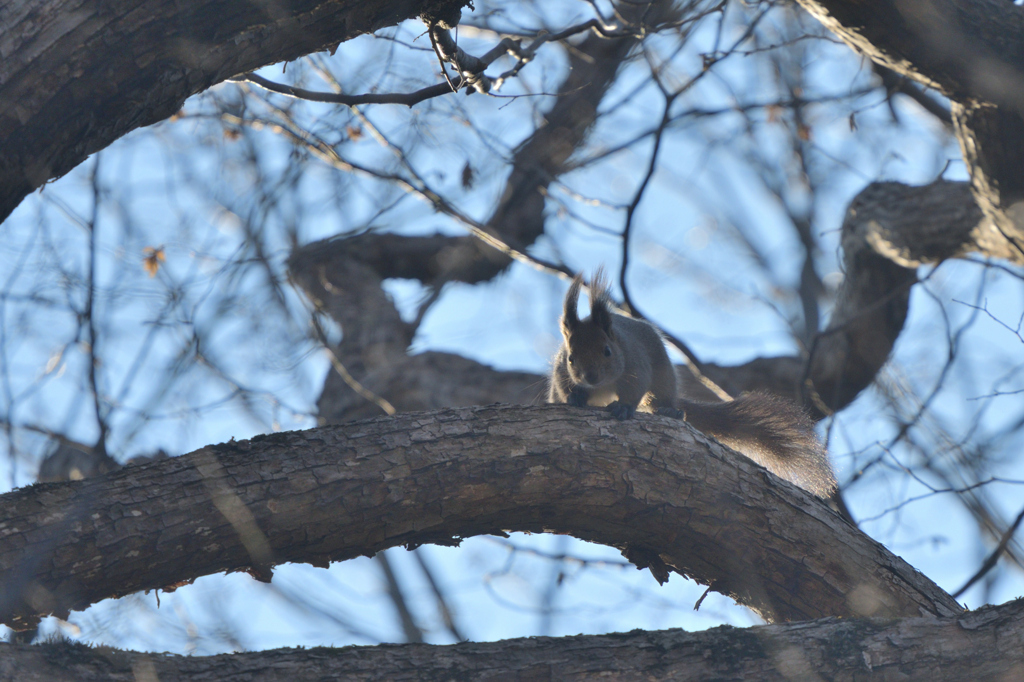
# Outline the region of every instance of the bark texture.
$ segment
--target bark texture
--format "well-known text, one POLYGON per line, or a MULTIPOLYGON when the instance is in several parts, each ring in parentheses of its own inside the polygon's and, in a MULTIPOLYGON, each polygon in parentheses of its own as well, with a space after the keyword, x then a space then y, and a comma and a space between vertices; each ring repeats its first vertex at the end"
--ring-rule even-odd
POLYGON ((60 643, 37 646, 1 645, 0 681, 39 682, 137 681, 158 679, 162 682, 242 681, 291 682, 296 679, 395 680, 500 680, 508 681, 635 680, 673 680, 677 682, 833 680, 837 682, 863 680, 983 680, 993 682, 1016 682, 1024 677, 1024 600, 946 618, 907 618, 898 620, 829 618, 816 621, 738 629, 726 626, 695 633, 676 630, 558 638, 542 637, 446 646, 414 645, 276 650, 205 657, 184 657, 125 652, 60 643))
POLYGON ((0 4, 0 160, 0 221, 7 217, 27 194, 49 180, 67 173, 89 155, 136 128, 160 121, 179 111, 186 98, 232 76, 317 51, 331 49, 346 40, 445 6, 459 7, 464 3, 445 0, 290 0, 286 3, 236 2, 229 0, 197 0, 185 3, 174 0, 109 0, 101 3, 78 0, 6 0, 0 4))
POLYGON ((0 496, 0 622, 22 629, 51 611, 62 616, 102 599, 148 589, 166 589, 209 573, 244 570, 268 580, 275 564, 301 561, 319 566, 400 545, 451 544, 466 536, 517 531, 564 533, 621 549, 626 557, 664 581, 671 570, 689 576, 775 620, 801 620, 822 617, 956 615, 961 607, 933 583, 827 508, 823 503, 674 419, 645 415, 625 423, 610 419, 604 411, 555 406, 527 407, 493 406, 408 414, 212 446, 177 458, 125 468, 98 478, 60 484, 39 484, 0 496))

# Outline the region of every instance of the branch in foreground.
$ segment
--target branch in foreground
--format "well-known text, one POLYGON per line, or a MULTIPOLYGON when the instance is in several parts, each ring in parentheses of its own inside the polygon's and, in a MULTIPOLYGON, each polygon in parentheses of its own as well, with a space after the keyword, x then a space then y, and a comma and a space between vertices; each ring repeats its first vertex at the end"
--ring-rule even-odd
POLYGON ((382 0, 322 2, 315 0, 290 0, 285 7, 257 5, 241 12, 236 4, 219 0, 197 0, 186 4, 156 0, 120 0, 84 5, 74 0, 6 0, 0 4, 0 54, 0 217, 3 221, 27 194, 49 179, 62 176, 87 157, 133 129, 165 119, 180 109, 186 98, 236 74, 337 46, 340 42, 412 18, 438 4, 421 0, 382 0))
POLYGON ((809 494, 775 477, 742 456, 705 439, 679 420, 645 415, 625 423, 608 419, 604 411, 556 407, 489 406, 407 414, 211 446, 182 457, 124 469, 96 479, 34 486, 0 496, 0 620, 20 630, 51 611, 62 616, 105 598, 147 589, 167 589, 206 574, 246 570, 265 580, 274 564, 303 561, 319 566, 400 545, 457 544, 460 538, 513 531, 564 533, 621 549, 629 559, 664 581, 672 570, 709 585, 772 620, 802 620, 821 617, 955 615, 962 610, 950 596, 809 494))
POLYGON ((204 657, 186 657, 114 651, 64 643, 36 645, 2 645, 6 672, 21 680, 36 679, 58 682, 98 679, 129 682, 141 679, 158 679, 162 682, 208 679, 230 682, 255 679, 271 682, 304 679, 386 680, 461 679, 544 680, 669 680, 685 682, 758 680, 762 681, 892 679, 1017 680, 1024 669, 1024 600, 946 618, 923 618, 854 620, 829 618, 811 622, 738 629, 726 626, 694 633, 677 630, 559 638, 541 637, 445 646, 413 645, 275 650, 204 657))

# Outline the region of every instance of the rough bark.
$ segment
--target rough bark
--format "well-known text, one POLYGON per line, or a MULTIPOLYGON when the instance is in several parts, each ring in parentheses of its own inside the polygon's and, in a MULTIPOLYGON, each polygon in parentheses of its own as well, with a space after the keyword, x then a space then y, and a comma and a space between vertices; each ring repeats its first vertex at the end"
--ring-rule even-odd
POLYGON ((671 570, 689 576, 777 621, 824 617, 954 615, 961 610, 954 600, 899 558, 843 520, 813 496, 773 476, 744 457, 705 439, 681 421, 647 415, 622 423, 602 411, 569 408, 492 406, 407 414, 211 446, 194 453, 77 482, 37 485, 0 496, 0 622, 22 629, 49 612, 64 616, 99 600, 147 589, 166 589, 209 573, 246 570, 265 580, 275 564, 301 561, 319 566, 400 545, 451 544, 459 538, 508 531, 556 532, 620 548, 626 557, 664 581, 671 570))
POLYGON ((557 638, 541 637, 445 646, 411 645, 276 650, 205 657, 185 657, 126 652, 62 643, 37 646, 1 645, 0 682, 88 682, 92 680, 135 682, 139 680, 239 682, 253 680, 290 682, 297 679, 394 680, 635 680, 791 682, 795 680, 978 680, 1012 682, 1024 678, 1024 601, 1020 600, 947 618, 864 619, 858 620, 830 618, 809 622, 738 629, 726 626, 696 633, 674 630, 557 638))
POLYGON ((172 0, 113 0, 97 3, 76 0, 7 0, 0 4, 0 171, 0 221, 7 217, 27 194, 48 180, 64 175, 91 154, 134 129, 163 120, 179 110, 186 98, 234 75, 336 46, 341 42, 446 5, 462 6, 447 0, 290 0, 286 4, 205 0, 183 3, 172 0))

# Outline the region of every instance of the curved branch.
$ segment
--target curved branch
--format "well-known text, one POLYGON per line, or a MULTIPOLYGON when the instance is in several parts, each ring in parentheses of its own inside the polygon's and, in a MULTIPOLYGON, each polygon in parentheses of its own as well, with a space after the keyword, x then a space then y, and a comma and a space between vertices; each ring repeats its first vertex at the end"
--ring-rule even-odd
POLYGON ((355 106, 366 104, 397 104, 411 107, 425 100, 450 94, 461 87, 462 79, 457 77, 452 85, 446 82, 425 87, 409 93, 372 93, 353 95, 309 90, 275 82, 251 72, 229 79, 238 82, 249 82, 269 91, 303 100, 355 106))
POLYGON ((8 0, 0 5, 0 119, 0 221, 7 217, 24 196, 48 180, 65 174, 91 154, 136 128, 161 121, 179 110, 186 98, 232 76, 333 47, 356 36, 398 23, 445 3, 432 0, 340 0, 325 3, 318 0, 291 0, 285 5, 270 3, 239 4, 225 0, 199 0, 185 4, 160 0, 113 0, 85 5, 75 0, 8 0))
POLYGON ((952 598, 878 543, 843 521, 816 498, 775 477, 742 456, 704 438, 677 420, 645 415, 626 423, 608 419, 603 411, 567 408, 490 406, 408 414, 212 446, 178 458, 132 467, 82 482, 35 485, 0 497, 0 621, 22 629, 50 611, 62 616, 105 598, 147 589, 165 589, 213 572, 246 570, 265 580, 274 564, 303 561, 319 566, 401 545, 458 543, 460 538, 509 531, 556 532, 620 548, 629 559, 664 581, 672 570, 701 582, 775 620, 863 616, 954 615, 962 611, 952 598))

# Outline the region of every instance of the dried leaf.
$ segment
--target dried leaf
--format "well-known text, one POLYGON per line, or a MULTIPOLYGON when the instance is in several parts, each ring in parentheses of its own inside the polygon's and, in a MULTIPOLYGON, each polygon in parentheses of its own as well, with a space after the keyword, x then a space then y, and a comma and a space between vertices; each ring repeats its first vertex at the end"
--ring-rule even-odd
POLYGON ((159 269, 161 263, 166 261, 164 246, 158 247, 145 247, 143 250, 144 255, 143 262, 143 266, 150 277, 155 277, 159 269))

